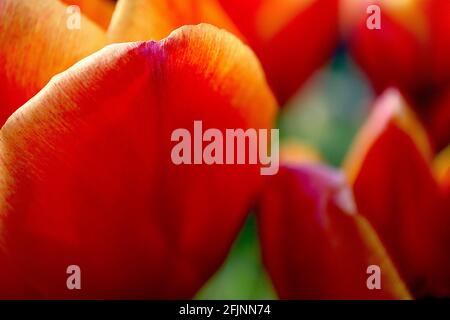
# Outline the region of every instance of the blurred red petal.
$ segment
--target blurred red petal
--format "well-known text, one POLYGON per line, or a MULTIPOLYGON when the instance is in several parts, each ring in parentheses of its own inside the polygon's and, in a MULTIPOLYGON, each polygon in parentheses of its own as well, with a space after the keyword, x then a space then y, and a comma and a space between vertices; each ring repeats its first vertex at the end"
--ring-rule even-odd
POLYGON ((435 99, 427 105, 426 113, 424 116, 425 120, 425 124, 428 129, 430 135, 437 150, 440 150, 450 144, 450 86, 441 93, 436 95, 435 99))
POLYGON ((438 156, 435 159, 433 164, 434 170, 440 184, 446 187, 450 184, 450 144, 447 148, 440 152, 438 156))
POLYGON ((431 0, 427 1, 419 0, 397 1, 384 0, 380 1, 368 0, 343 0, 346 5, 343 9, 343 20, 347 22, 347 29, 350 33, 351 50, 355 58, 369 77, 378 93, 392 86, 399 88, 415 109, 432 136, 438 150, 450 142, 450 134, 448 130, 450 123, 448 114, 450 109, 448 105, 444 107, 440 96, 444 95, 450 82, 450 15, 450 0, 431 0), (366 9, 371 3, 381 7, 381 30, 371 30, 366 27, 367 16, 366 9), (436 103, 442 104, 436 112, 436 103))
POLYGON ((388 91, 379 99, 371 116, 358 137, 346 164, 346 169, 352 183, 359 212, 366 217, 376 230, 400 272, 415 295, 445 295, 449 293, 450 285, 448 274, 448 255, 445 249, 444 233, 442 229, 447 213, 442 210, 438 187, 431 169, 429 145, 427 146, 426 135, 397 91, 388 91))
POLYGON ((242 165, 212 166, 175 166, 171 160, 171 132, 178 128, 192 128, 194 120, 202 120, 204 128, 267 128, 272 125, 277 105, 265 82, 262 70, 252 52, 232 35, 208 25, 183 27, 162 42, 146 42, 110 46, 84 60, 52 80, 50 84, 13 115, 1 130, 0 141, 1 145, 0 208, 2 244, 0 254, 0 293, 1 297, 38 298, 191 298, 222 263, 243 221, 260 183, 259 166, 242 165), (82 272, 82 290, 69 291, 66 287, 66 267, 72 264, 80 265, 82 272))
POLYGON ((409 294, 372 228, 363 217, 356 214, 351 191, 346 183, 343 175, 330 169, 317 165, 285 165, 280 168, 279 174, 272 179, 263 193, 259 217, 260 231, 263 259, 277 291, 281 299, 408 299, 409 294), (367 286, 367 269, 371 264, 381 267, 382 290, 369 290, 367 286))
POLYGON ((423 63, 424 43, 428 43, 428 39, 420 39, 427 35, 426 18, 419 0, 405 1, 398 5, 389 1, 359 0, 344 0, 348 7, 344 7, 344 19, 355 24, 350 29, 351 49, 354 56, 372 81, 376 89, 379 93, 392 86, 398 87, 404 92, 410 93, 419 92, 428 79, 423 77, 423 72, 428 71, 423 63), (371 30, 365 25, 369 16, 366 12, 367 8, 374 4, 381 7, 381 30, 371 30), (406 23, 407 19, 417 21, 413 24, 406 23))
POLYGON ((334 51, 337 47, 339 35, 338 20, 338 0, 306 0, 300 1, 278 0, 252 0, 248 1, 234 0, 221 0, 222 5, 239 28, 259 57, 265 70, 270 83, 276 94, 281 104, 285 103, 311 75, 315 71, 331 58, 334 51))
POLYGON ((427 13, 430 17, 430 38, 431 54, 430 65, 433 83, 448 85, 450 81, 450 5, 450 1, 446 0, 430 0, 426 9, 427 13))

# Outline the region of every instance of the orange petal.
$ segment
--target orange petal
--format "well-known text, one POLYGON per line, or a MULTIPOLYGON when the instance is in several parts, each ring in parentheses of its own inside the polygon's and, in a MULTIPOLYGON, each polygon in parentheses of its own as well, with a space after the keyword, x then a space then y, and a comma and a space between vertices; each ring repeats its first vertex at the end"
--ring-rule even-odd
POLYGON ((119 0, 108 33, 111 42, 121 42, 145 40, 159 40, 167 36, 175 29, 183 25, 207 23, 226 29, 234 34, 239 35, 238 31, 216 0, 176 0, 172 1, 166 0, 119 0))
POLYGON ((171 135, 175 129, 186 128, 191 132, 195 120, 202 120, 204 130, 211 128, 269 128, 274 120, 276 105, 257 60, 251 51, 232 35, 207 24, 194 27, 183 27, 161 42, 145 42, 110 46, 91 56, 55 78, 36 96, 14 114, 0 131, 1 152, 0 208, 2 244, 0 254, 0 293, 3 297, 76 298, 191 298, 223 262, 260 185, 259 165, 174 165, 171 159, 171 135), (65 269, 72 264, 80 265, 82 272, 82 290, 67 290, 65 269))
MULTIPOLYGON (((444 209, 447 216, 447 223, 444 225, 446 226, 450 225, 450 162, 449 165, 445 174, 442 179, 441 183, 441 187, 443 192, 444 202, 444 209)), ((446 243, 450 246, 450 235, 447 239, 446 243)), ((446 235, 449 235, 448 231, 446 235)))
MULTIPOLYGON (((442 232, 446 237, 444 235, 444 241, 447 246, 447 252, 450 252, 450 232, 448 232, 448 226, 450 226, 450 145, 441 152, 435 160, 434 163, 435 172, 436 172, 441 189, 443 200, 442 210, 444 215, 442 226, 442 232)), ((450 282, 450 280, 447 281, 450 282)))
POLYGON ((98 27, 85 18, 81 18, 81 29, 75 29, 71 30, 67 28, 67 22, 70 15, 66 10, 65 6, 54 0, 27 1, 3 0, 0 4, 0 109, 0 126, 19 107, 39 91, 56 74, 64 70, 82 58, 103 47, 106 42, 106 36, 98 27))
POLYGON ((447 176, 450 174, 450 144, 447 148, 440 152, 436 158, 434 159, 433 164, 434 171, 437 178, 439 182, 445 181, 447 176))
POLYGON ((375 233, 367 221, 356 213, 352 195, 343 175, 330 169, 317 165, 284 165, 265 190, 262 198, 259 219, 263 258, 276 289, 282 299, 410 299, 409 294, 375 233), (366 284, 370 275, 366 272, 370 265, 378 265, 381 270, 381 289, 370 290, 366 284))
POLYGON ((257 54, 263 65, 269 80, 281 104, 288 100, 311 75, 317 69, 330 59, 337 46, 339 37, 338 22, 338 0, 303 0, 299 1, 283 0, 219 0, 232 18, 257 54))
POLYGON ((61 0, 68 5, 75 5, 79 6, 83 15, 85 15, 94 21, 99 25, 105 30, 108 28, 115 6, 115 0, 61 0))
POLYGON ((283 141, 280 147, 280 159, 285 163, 297 164, 312 163, 317 163, 321 162, 322 158, 319 152, 311 146, 307 144, 301 143, 297 141, 291 140, 286 140, 288 141, 283 141))
MULTIPOLYGON (((447 148, 440 152, 440 153, 436 158, 433 163, 434 171, 442 190, 443 190, 443 195, 445 200, 448 205, 446 212, 450 219, 450 144, 447 148)), ((450 225, 450 221, 449 221, 448 225, 450 225)), ((449 240, 449 246, 450 244, 450 238, 449 240)))
POLYGON ((376 230, 403 277, 404 277, 413 293, 419 296, 428 294, 437 295, 448 294, 450 289, 448 261, 445 245, 443 225, 447 215, 442 208, 437 184, 431 170, 429 153, 424 130, 420 127, 398 92, 389 91, 379 99, 371 116, 363 128, 346 163, 345 167, 353 187, 359 212, 366 217, 376 230))

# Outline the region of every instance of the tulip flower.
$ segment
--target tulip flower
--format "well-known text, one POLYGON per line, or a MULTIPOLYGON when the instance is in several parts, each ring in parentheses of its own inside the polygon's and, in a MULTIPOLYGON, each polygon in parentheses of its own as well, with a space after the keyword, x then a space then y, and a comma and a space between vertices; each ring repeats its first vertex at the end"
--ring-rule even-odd
POLYGON ((129 0, 119 1, 116 7, 110 0, 64 0, 64 4, 58 0, 44 0, 34 3, 24 0, 4 0, 0 5, 0 50, 2 54, 0 61, 0 121, 2 125, 12 113, 45 86, 51 78, 85 57, 99 50, 109 43, 135 41, 160 40, 166 37, 174 30, 184 25, 206 22, 240 34, 231 21, 215 0, 195 1, 188 2, 184 1, 169 2, 165 0, 152 1, 146 0, 129 0), (80 7, 81 15, 80 29, 67 29, 67 21, 71 13, 66 5, 76 5, 80 7), (113 21, 109 22, 114 11, 113 21))
POLYGON ((356 202, 360 213, 368 219, 376 230, 412 292, 417 296, 450 296, 450 260, 448 256, 450 241, 447 228, 450 222, 450 211, 446 211, 440 186, 442 182, 437 178, 432 168, 432 160, 434 156, 425 131, 398 92, 389 90, 379 100, 372 115, 358 137, 346 162, 345 167, 355 194, 356 202))
POLYGON ((432 134, 433 142, 438 149, 446 146, 450 141, 450 132, 436 124, 436 114, 448 114, 448 111, 442 111, 441 108, 449 109, 448 97, 444 105, 442 101, 448 94, 450 78, 450 17, 450 2, 446 0, 415 0, 395 1, 383 0, 379 1, 371 0, 343 0, 343 20, 345 24, 346 35, 349 39, 351 50, 354 56, 371 80, 377 92, 380 93, 390 86, 398 88, 415 109, 432 134), (380 18, 380 29, 371 30, 367 27, 366 23, 369 16, 366 12, 370 5, 378 5, 381 11, 380 18), (434 125, 438 126, 437 130, 434 125))
POLYGON ((315 163, 293 163, 289 161, 282 166, 278 175, 273 178, 265 189, 260 203, 259 222, 263 259, 280 298, 285 299, 409 299, 410 295, 375 232, 363 216, 357 214, 352 194, 343 174, 315 163), (367 285, 367 269, 374 265, 381 268, 381 290, 370 290, 367 285))
POLYGON ((202 119, 204 128, 271 128, 276 110, 276 101, 267 85, 260 65, 253 53, 235 37, 210 25, 182 27, 160 42, 152 41, 120 44, 109 46, 83 60, 51 80, 47 86, 12 115, 0 131, 0 222, 1 230, 0 273, 0 297, 12 298, 191 298, 220 266, 244 220, 261 183, 258 165, 206 166, 177 166, 171 162, 171 133, 178 128, 189 128, 195 120, 202 119), (70 265, 79 265, 83 281, 81 290, 68 290, 66 286, 66 268, 70 265))
POLYGON ((0 204, 2 250, 0 256, 0 296, 7 298, 78 298, 155 297, 160 298, 191 297, 220 265, 243 221, 260 182, 259 168, 246 166, 224 168, 176 167, 164 155, 169 154, 170 129, 192 126, 193 120, 202 119, 206 127, 270 128, 277 104, 266 84, 260 65, 248 48, 228 34, 207 26, 184 28, 158 43, 148 42, 109 47, 83 61, 60 75, 54 76, 114 40, 103 29, 109 19, 111 5, 101 1, 63 1, 69 5, 80 5, 82 12, 81 29, 67 29, 68 7, 57 1, 45 0, 31 4, 27 1, 4 0, 0 5, 0 100, 2 122, 55 77, 44 89, 15 113, 1 131, 0 204), (65 268, 72 263, 79 263, 86 281, 81 293, 67 290, 65 268), (237 193, 229 201, 229 189, 237 193))
MULTIPOLYGON (((200 0, 178 0, 174 1, 160 0, 155 1, 145 0, 119 0, 112 13, 113 8, 112 1, 106 0, 85 1, 81 0, 62 0, 67 4, 80 6, 82 13, 95 22, 103 29, 107 29, 108 43, 136 41, 160 40, 168 36, 173 30, 184 25, 206 23, 228 30, 250 45, 260 59, 271 86, 280 104, 284 104, 318 68, 330 59, 337 46, 339 38, 338 25, 338 0, 308 0, 295 2, 283 0, 248 1, 244 3, 240 1, 200 0), (320 23, 320 28, 315 27, 320 23)), ((83 30, 83 39, 94 39, 91 30, 83 30)), ((61 39, 68 39, 65 34, 56 34, 57 39, 47 39, 56 43, 61 39)), ((88 44, 76 39, 66 41, 71 44, 76 43, 83 47, 88 44)), ((48 29, 58 29, 61 20, 53 24, 49 22, 48 29)), ((87 53, 91 53, 106 45, 104 41, 98 47, 90 49, 87 53)), ((72 64, 81 58, 70 56, 67 62, 72 64)), ((47 7, 57 6, 49 0, 44 0, 47 7)), ((52 70, 54 75, 71 65, 67 64, 64 68, 52 70)), ((16 108, 31 96, 27 94, 27 99, 21 100, 16 108)), ((63 7, 59 5, 59 16, 63 7)), ((34 68, 39 70, 40 65, 34 68)), ((47 75, 45 83, 49 80, 47 75)))
POLYGON ((311 75, 314 71, 330 59, 338 41, 338 0, 295 1, 279 0, 252 1, 186 0, 169 1, 165 0, 119 0, 109 31, 110 40, 115 42, 154 39, 160 39, 166 36, 175 28, 185 24, 209 23, 225 29, 233 33, 251 46, 260 59, 268 78, 269 82, 281 105, 285 103, 311 75))
POLYGON ((448 229, 450 222, 450 148, 437 156, 433 153, 425 131, 398 91, 390 89, 377 100, 372 113, 358 135, 343 167, 346 177, 313 161, 292 162, 292 146, 278 176, 267 185, 262 197, 260 209, 260 225, 263 257, 268 271, 281 298, 308 298, 401 299, 410 297, 408 291, 415 297, 450 297, 450 240, 448 229), (382 272, 381 290, 368 290, 365 280, 367 276, 365 272, 368 265, 378 265, 382 272))
POLYGON ((252 206, 259 198, 258 219, 263 261, 281 299, 401 299, 450 296, 450 215, 450 146, 444 149, 450 141, 450 45, 449 36, 450 6, 448 0, 375 1, 382 8, 382 30, 369 30, 366 25, 368 0, 251 0, 247 1, 227 0, 0 0, 0 298, 43 299, 192 298, 223 263, 252 206), (172 160, 173 132, 201 123, 202 129, 271 129, 280 103, 284 104, 320 66, 330 59, 339 42, 339 4, 344 18, 343 34, 348 40, 352 54, 371 80, 379 97, 367 122, 363 126, 341 170, 327 168, 313 148, 288 143, 282 147, 282 165, 278 174, 263 181, 260 164, 181 165, 172 160), (69 27, 70 5, 80 6, 80 28, 69 27), (81 287, 73 291, 68 278, 73 269, 81 271, 81 287))

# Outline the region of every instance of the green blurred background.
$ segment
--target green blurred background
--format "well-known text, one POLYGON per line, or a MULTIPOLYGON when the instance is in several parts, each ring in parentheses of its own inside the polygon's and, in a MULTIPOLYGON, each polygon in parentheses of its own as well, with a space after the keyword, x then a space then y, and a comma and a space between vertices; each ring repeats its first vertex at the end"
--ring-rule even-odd
MULTIPOLYGON (((368 81, 347 54, 344 48, 340 48, 330 63, 316 72, 291 101, 283 108, 278 120, 278 126, 280 133, 281 143, 285 140, 295 140, 312 146, 319 151, 328 164, 334 167, 339 167, 347 152, 357 131, 366 117, 374 96, 368 81)), ((252 213, 235 243, 225 263, 198 294, 196 299, 276 299, 277 297, 269 278, 262 265, 255 217, 252 213)))

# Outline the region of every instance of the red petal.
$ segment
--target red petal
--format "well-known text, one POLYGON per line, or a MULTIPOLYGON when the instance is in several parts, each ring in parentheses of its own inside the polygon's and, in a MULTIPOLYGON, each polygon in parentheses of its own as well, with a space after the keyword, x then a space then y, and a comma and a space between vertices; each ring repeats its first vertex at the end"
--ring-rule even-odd
POLYGON ((352 52, 358 62, 369 76, 378 92, 383 92, 387 87, 395 86, 408 93, 413 93, 418 90, 424 85, 421 81, 426 79, 422 76, 425 69, 421 59, 423 50, 422 43, 418 38, 424 36, 426 25, 423 9, 416 0, 404 2, 397 6, 386 1, 361 0, 347 0, 348 6, 344 12, 345 19, 356 22, 350 34, 352 52), (367 8, 374 4, 381 7, 381 30, 372 30, 367 27, 366 23, 369 16, 366 12, 367 8), (415 24, 404 23, 406 18, 417 20, 415 24), (353 10, 353 14, 345 11, 353 10))
POLYGON ((442 211, 438 187, 430 167, 430 154, 424 131, 415 119, 398 93, 391 90, 385 94, 376 105, 373 113, 363 128, 347 162, 346 167, 352 183, 359 212, 366 217, 374 227, 412 291, 417 295, 431 294, 435 295, 448 294, 450 287, 448 280, 448 259, 443 238, 442 222, 446 220, 446 213, 442 211))
POLYGON ((406 97, 410 101, 430 133, 438 149, 450 143, 450 134, 448 130, 450 126, 449 105, 445 106, 440 96, 444 95, 450 81, 450 15, 450 0, 414 0, 397 2, 388 0, 379 1, 369 0, 362 1, 356 0, 345 0, 349 5, 343 12, 348 21, 352 17, 358 21, 353 27, 351 35, 351 45, 353 54, 371 80, 379 93, 392 86, 399 88, 406 97), (369 30, 366 25, 367 15, 366 10, 370 3, 381 6, 381 30, 369 30), (353 9, 355 14, 348 13, 353 9))
POLYGON ((450 80, 450 5, 450 1, 446 0, 430 0, 427 7, 427 12, 430 17, 430 39, 431 53, 430 66, 432 74, 432 79, 433 83, 439 83, 448 84, 450 80))
POLYGON ((354 212, 354 205, 351 192, 342 174, 318 165, 281 166, 278 176, 273 178, 265 190, 262 199, 259 220, 263 257, 268 271, 279 294, 282 299, 408 299, 409 295, 376 235, 365 219, 354 212), (371 265, 377 265, 381 268, 382 290, 369 290, 367 286, 367 268, 371 265))
POLYGON ((339 36, 338 19, 338 0, 316 0, 294 1, 272 0, 220 0, 223 6, 248 40, 262 62, 270 83, 274 90, 281 104, 287 101, 312 74, 316 70, 331 58, 333 52, 337 46, 339 36))
POLYGON ((2 229, 1 266, 11 270, 0 272, 0 295, 4 297, 61 298, 191 298, 221 264, 245 217, 260 182, 259 166, 243 165, 206 166, 173 165, 170 156, 172 147, 171 134, 174 129, 185 128, 192 130, 194 120, 203 120, 203 128, 269 128, 272 124, 276 109, 275 101, 264 80, 263 72, 251 51, 232 35, 208 25, 182 28, 163 41, 126 44, 111 46, 88 58, 54 79, 47 87, 14 114, 1 130, 0 216, 2 229), (66 267, 72 264, 80 265, 82 272, 82 290, 66 290, 66 267))
POLYGON ((428 104, 427 109, 425 123, 435 145, 437 150, 440 150, 450 144, 450 86, 440 94, 436 95, 434 102, 428 104))

